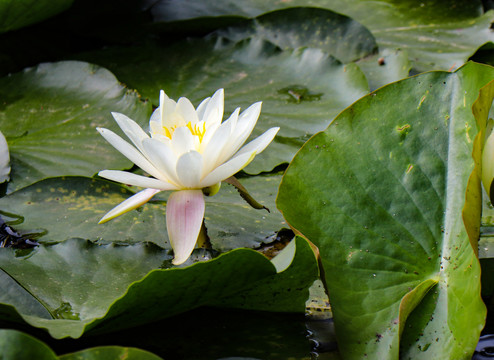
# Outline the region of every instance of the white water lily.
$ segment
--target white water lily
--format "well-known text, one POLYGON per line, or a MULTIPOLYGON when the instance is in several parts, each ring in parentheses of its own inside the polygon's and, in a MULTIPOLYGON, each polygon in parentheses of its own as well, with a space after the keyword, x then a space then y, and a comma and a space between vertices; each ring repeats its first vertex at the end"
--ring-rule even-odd
POLYGON ((261 110, 261 102, 255 103, 241 113, 238 107, 227 120, 222 122, 224 107, 224 92, 221 88, 210 98, 204 99, 196 109, 188 99, 183 97, 176 102, 161 91, 159 107, 153 113, 150 120, 149 135, 134 121, 121 113, 111 113, 122 130, 131 141, 132 145, 108 129, 98 128, 99 132, 106 140, 126 157, 152 177, 142 176, 123 171, 113 170, 104 170, 98 173, 101 177, 122 183, 146 188, 120 204, 105 215, 100 221, 100 224, 147 203, 157 192, 169 190, 175 191, 168 198, 166 219, 168 234, 174 253, 173 263, 177 265, 186 261, 194 249, 203 222, 205 205, 203 192, 213 195, 218 191, 221 181, 229 178, 249 164, 257 154, 261 153, 273 140, 279 128, 271 128, 260 136, 243 146, 255 126, 261 110))
POLYGON ((10 161, 9 154, 8 145, 6 140, 1 131, 0 133, 0 183, 2 183, 8 180, 9 180, 10 167, 9 162, 10 161))

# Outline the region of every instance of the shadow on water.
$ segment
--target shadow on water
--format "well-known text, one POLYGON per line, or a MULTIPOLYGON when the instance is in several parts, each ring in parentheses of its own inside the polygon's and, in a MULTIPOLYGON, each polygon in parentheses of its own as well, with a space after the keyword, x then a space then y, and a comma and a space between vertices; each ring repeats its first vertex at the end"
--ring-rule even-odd
POLYGON ((201 308, 158 322, 112 334, 86 335, 79 339, 70 339, 54 340, 44 333, 32 334, 43 341, 59 354, 70 353, 90 347, 106 345, 117 345, 145 349, 163 358, 176 360, 187 359, 204 360, 238 358, 271 360, 336 359, 336 345, 331 321, 312 319, 307 319, 303 314, 280 314, 274 313, 206 308, 201 308))

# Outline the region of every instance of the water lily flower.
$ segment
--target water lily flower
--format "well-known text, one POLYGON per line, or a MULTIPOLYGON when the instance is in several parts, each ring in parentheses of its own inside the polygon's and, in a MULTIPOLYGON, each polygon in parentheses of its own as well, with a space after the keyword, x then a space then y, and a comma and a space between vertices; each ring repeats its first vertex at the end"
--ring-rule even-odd
POLYGON ((0 132, 0 183, 2 183, 8 180, 9 180, 10 167, 9 162, 10 161, 9 156, 8 144, 2 132, 0 132))
POLYGON ((114 181, 146 188, 120 204, 105 215, 99 222, 103 223, 144 204, 160 191, 172 190, 167 202, 166 221, 169 240, 174 251, 173 263, 177 265, 185 262, 193 251, 202 227, 205 209, 204 194, 213 195, 219 190, 221 181, 229 178, 249 164, 257 154, 261 153, 273 140, 279 128, 272 128, 245 145, 244 144, 254 128, 261 111, 261 102, 254 103, 241 113, 238 107, 226 121, 222 121, 224 110, 224 91, 220 88, 213 96, 203 100, 196 109, 187 98, 183 97, 176 102, 160 91, 160 105, 152 114, 149 125, 149 135, 134 121, 121 113, 112 113, 114 119, 133 145, 108 129, 97 128, 101 135, 114 147, 151 177, 115 170, 104 170, 99 172, 99 176, 114 181))

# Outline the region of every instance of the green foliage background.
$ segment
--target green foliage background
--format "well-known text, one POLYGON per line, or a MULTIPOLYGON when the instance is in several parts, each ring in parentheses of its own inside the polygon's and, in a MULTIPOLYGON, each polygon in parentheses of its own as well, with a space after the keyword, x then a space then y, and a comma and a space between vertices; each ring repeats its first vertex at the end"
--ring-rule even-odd
MULTIPOLYGON (((245 309, 303 314, 310 286, 322 270, 330 296, 339 349, 324 355, 347 359, 470 358, 485 320, 485 307, 480 296, 480 266, 476 257, 481 198, 479 183, 471 173, 478 164, 482 129, 478 113, 488 114, 491 101, 488 84, 482 101, 476 103, 477 123, 471 110, 481 88, 494 78, 492 67, 467 62, 471 59, 492 65, 493 14, 488 1, 437 1, 297 0, 282 2, 216 0, 212 1, 22 1, 0 0, 0 129, 7 139, 11 157, 11 180, 3 186, 0 216, 20 233, 34 233, 41 246, 31 250, 0 249, 0 326, 25 330, 70 354, 85 347, 97 333, 135 334, 133 327, 164 319, 160 326, 178 322, 176 315, 201 307, 245 309), (101 226, 96 224, 101 215, 138 190, 108 182, 94 175, 101 169, 137 170, 97 134, 94 127, 103 126, 119 132, 109 112, 122 112, 145 127, 162 88, 172 98, 187 96, 195 105, 221 87, 225 88, 225 115, 262 99, 264 109, 252 137, 275 125, 282 128, 274 142, 239 175, 241 182, 271 213, 250 209, 231 186, 224 185, 217 196, 207 199, 206 224, 214 252, 198 248, 185 268, 172 268, 164 218, 168 194, 161 194, 143 207, 101 226), (308 238, 298 237, 272 262, 256 251, 282 244, 289 227, 308 238), (319 247, 319 267, 307 239, 319 247), (50 338, 82 337, 70 343, 50 338)), ((2 352, 31 351, 46 359, 95 358, 122 355, 137 359, 151 359, 157 356, 129 347, 97 348, 58 357, 49 347, 28 335, 12 330, 2 330, 2 352)), ((309 356, 309 343, 303 338, 306 354, 292 347, 285 353, 270 353, 270 359, 309 356)), ((171 349, 146 347, 165 359, 171 349)), ((232 352, 239 356, 257 356, 239 346, 232 352)), ((221 358, 218 350, 204 351, 204 358, 221 358)), ((187 344, 200 344, 199 337, 186 338, 187 344)), ((316 341, 334 341, 326 332, 316 341)), ((175 355, 187 357, 187 351, 174 349, 175 355)), ((491 244, 483 238, 484 250, 491 244)))

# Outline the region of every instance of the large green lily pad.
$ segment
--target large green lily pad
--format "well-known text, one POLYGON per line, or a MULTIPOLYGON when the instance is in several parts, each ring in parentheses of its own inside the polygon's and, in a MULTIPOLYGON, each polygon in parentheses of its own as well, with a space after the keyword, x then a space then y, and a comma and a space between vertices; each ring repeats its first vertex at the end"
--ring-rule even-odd
MULTIPOLYGON (((98 221, 111 209, 134 194, 122 185, 103 180, 80 177, 49 178, 0 199, 0 213, 8 220, 12 221, 15 229, 24 233, 37 233, 41 242, 63 241, 69 238, 78 237, 104 243, 111 242, 133 243, 145 241, 153 242, 166 249, 170 249, 167 234, 165 218, 167 193, 158 194, 154 200, 135 210, 121 216, 107 223, 98 225, 98 221)), ((275 198, 282 175, 271 175, 240 179, 242 184, 265 206, 271 211, 253 209, 242 199, 234 187, 224 184, 217 195, 207 198, 205 221, 214 250, 225 251, 240 247, 256 247, 265 242, 271 242, 278 231, 287 226, 282 216, 275 206, 275 198)))
MULTIPOLYGON (((12 249, 3 249, 0 253, 0 269, 9 277, 1 277, 3 291, 0 300, 0 315, 2 320, 29 324, 36 327, 45 328, 55 338, 78 337, 87 331, 112 332, 164 318, 208 304, 216 304, 223 297, 228 298, 247 289, 247 296, 258 296, 258 304, 269 300, 272 293, 264 291, 255 292, 255 283, 276 275, 276 268, 268 259, 253 250, 245 249, 234 250, 211 260, 180 268, 158 269, 170 266, 170 255, 153 245, 138 244, 125 246, 109 245, 99 245, 80 239, 72 239, 58 244, 38 247, 27 253, 12 249), (29 295, 46 310, 24 305, 29 295), (20 296, 7 296, 8 292, 17 292, 20 296)), ((317 275, 317 264, 306 240, 298 239, 296 245, 297 250, 284 255, 291 256, 293 266, 308 269, 306 274, 299 272, 288 277, 281 275, 274 291, 292 286, 291 281, 295 278, 300 288, 292 294, 287 290, 282 294, 292 298, 291 311, 301 311, 306 301, 300 294, 308 295, 308 289, 317 275)), ((246 307, 242 303, 229 299, 229 306, 246 307)), ((267 308, 276 309, 276 303, 267 308)))
POLYGON ((107 346, 87 349, 58 357, 55 352, 44 343, 37 339, 29 335, 16 330, 1 329, 0 332, 0 349, 2 349, 2 359, 15 359, 22 360, 26 359, 51 360, 99 360, 116 359, 141 360, 160 360, 161 358, 149 352, 135 348, 122 347, 116 346, 107 346))
POLYGON ((250 173, 258 173, 262 171, 270 171, 279 164, 289 162, 297 150, 312 134, 325 128, 340 111, 368 92, 368 86, 364 75, 355 64, 342 64, 319 49, 303 49, 283 51, 271 43, 260 39, 253 39, 234 46, 218 44, 214 39, 207 40, 184 41, 168 47, 153 46, 111 49, 105 52, 82 55, 77 57, 106 66, 121 80, 157 105, 160 89, 164 89, 171 98, 187 97, 197 106, 202 99, 210 96, 217 88, 225 88, 225 110, 230 113, 239 106, 243 109, 257 101, 263 101, 263 107, 259 121, 253 133, 255 137, 275 125, 281 128, 273 143, 245 169, 250 173))
MULTIPOLYGON (((340 349, 345 359, 361 359, 366 356, 393 359, 468 358, 472 354, 485 320, 485 307, 480 297, 480 267, 463 222, 462 216, 468 179, 474 167, 472 148, 477 129, 471 109, 481 87, 494 78, 494 68, 473 63, 469 63, 454 73, 430 72, 386 86, 361 99, 339 115, 328 129, 316 135, 300 150, 284 176, 277 201, 287 221, 319 247, 325 271, 340 349)), ((468 205, 465 212, 473 211, 468 205)))
POLYGON ((132 164, 111 147, 97 132, 95 128, 99 126, 114 129, 118 128, 109 112, 115 111, 127 114, 142 124, 146 124, 151 110, 150 104, 140 101, 138 94, 123 87, 110 72, 98 66, 81 62, 70 61, 55 63, 46 63, 0 79, 0 129, 7 139, 11 154, 11 182, 8 188, 10 192, 47 177, 66 175, 78 175, 91 176, 103 168, 129 168, 132 164))
POLYGON ((481 0, 467 1, 457 0, 423 1, 419 3, 413 0, 392 0, 378 1, 356 0, 299 0, 279 2, 268 2, 257 0, 244 1, 240 4, 231 0, 208 2, 193 0, 174 2, 162 0, 152 8, 156 22, 170 22, 203 17, 221 17, 234 15, 252 18, 271 11, 300 6, 311 6, 331 10, 348 16, 366 26, 375 37, 380 48, 399 49, 406 49, 415 69, 421 71, 436 69, 446 70, 459 67, 484 44, 493 41, 494 35, 489 27, 494 18, 494 12, 490 11, 484 14, 481 0))
POLYGON ((217 34, 236 42, 255 36, 268 40, 283 49, 305 47, 318 48, 333 56, 341 62, 346 63, 371 55, 377 51, 377 43, 369 30, 351 18, 328 10, 315 8, 290 8, 269 13, 235 26, 219 30, 217 34))

